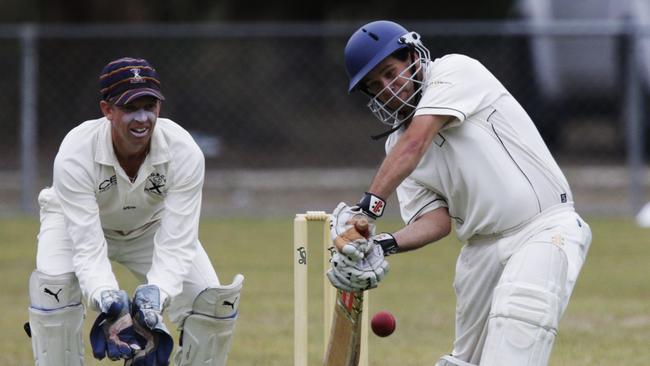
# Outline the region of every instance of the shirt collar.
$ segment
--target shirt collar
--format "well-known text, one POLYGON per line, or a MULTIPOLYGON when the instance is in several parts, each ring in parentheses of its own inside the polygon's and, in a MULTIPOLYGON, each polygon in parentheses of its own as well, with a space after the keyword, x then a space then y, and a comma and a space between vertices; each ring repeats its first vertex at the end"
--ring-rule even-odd
MULTIPOLYGON (((112 143, 111 134, 111 127, 110 122, 104 117, 100 119, 105 123, 101 123, 99 132, 97 136, 97 148, 95 152, 95 162, 99 164, 117 166, 119 163, 116 157, 112 143)), ((156 123, 151 140, 150 150, 145 161, 152 165, 158 165, 168 162, 170 159, 169 147, 160 125, 161 120, 160 117, 156 123)))

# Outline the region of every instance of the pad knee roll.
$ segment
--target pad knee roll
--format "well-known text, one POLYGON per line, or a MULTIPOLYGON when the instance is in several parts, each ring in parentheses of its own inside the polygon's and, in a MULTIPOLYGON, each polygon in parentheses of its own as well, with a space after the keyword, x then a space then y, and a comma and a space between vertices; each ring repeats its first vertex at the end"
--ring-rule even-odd
POLYGON ((175 364, 181 366, 225 366, 238 314, 240 295, 244 277, 238 274, 230 285, 207 289, 201 292, 194 301, 192 313, 184 320, 181 338, 181 346, 175 356, 175 364))
POLYGON ((46 310, 52 310, 81 304, 81 292, 78 281, 74 273, 66 273, 58 275, 48 275, 38 271, 33 271, 30 277, 29 284, 30 302, 32 308, 46 310))
POLYGON ((76 278, 73 273, 68 273, 54 276, 46 275, 35 270, 30 277, 30 295, 29 322, 32 341, 33 354, 37 365, 42 366, 54 366, 63 365, 78 366, 83 365, 83 355, 82 328, 84 313, 84 309, 81 303, 81 292, 76 278))
POLYGON ((510 258, 499 283, 494 291, 493 300, 490 311, 490 318, 500 317, 518 320, 553 331, 557 330, 559 320, 563 310, 562 299, 566 286, 568 262, 563 250, 554 245, 543 243, 534 243, 528 245, 510 258))

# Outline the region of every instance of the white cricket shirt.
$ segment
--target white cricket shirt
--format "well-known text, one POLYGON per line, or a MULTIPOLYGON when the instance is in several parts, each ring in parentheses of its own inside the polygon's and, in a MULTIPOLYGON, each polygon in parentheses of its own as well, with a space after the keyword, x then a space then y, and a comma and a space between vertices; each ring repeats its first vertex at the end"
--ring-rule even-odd
POLYGON ((132 184, 118 162, 112 145, 110 122, 105 118, 85 122, 70 131, 63 140, 54 163, 53 187, 65 217, 66 227, 74 246, 73 265, 83 293, 96 300, 102 289, 117 289, 117 283, 107 256, 106 239, 126 241, 137 237, 153 225, 160 224, 154 237, 154 249, 151 268, 147 275, 148 283, 156 285, 172 298, 181 292, 183 279, 188 272, 196 252, 198 241, 198 230, 204 174, 204 157, 200 149, 187 131, 169 119, 158 118, 152 136, 150 150, 138 173, 136 180, 132 184))
MULTIPOLYGON (((475 236, 500 234, 517 227, 553 205, 573 201, 568 183, 527 113, 498 80, 478 61, 463 55, 450 54, 430 62, 427 71, 426 86, 414 115, 447 115, 455 117, 438 134, 412 174, 396 189, 403 219, 407 224, 424 213, 446 205, 455 223, 456 233, 461 242, 475 236)), ((387 153, 404 131, 403 127, 388 137, 386 145, 387 153)))

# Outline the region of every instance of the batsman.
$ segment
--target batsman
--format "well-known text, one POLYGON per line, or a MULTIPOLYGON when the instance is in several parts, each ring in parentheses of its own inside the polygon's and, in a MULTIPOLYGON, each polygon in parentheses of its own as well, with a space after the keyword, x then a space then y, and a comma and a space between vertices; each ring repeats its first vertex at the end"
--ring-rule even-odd
POLYGON ((396 191, 404 227, 397 231, 349 241, 334 256, 328 276, 333 285, 346 291, 359 292, 377 287, 387 273, 386 256, 417 249, 447 236, 453 224, 456 235, 463 245, 457 261, 454 285, 456 296, 455 338, 451 352, 438 360, 436 366, 539 366, 548 364, 561 317, 566 308, 591 243, 591 232, 587 223, 575 212, 573 196, 568 183, 526 111, 490 71, 477 60, 461 54, 449 54, 432 60, 419 35, 394 22, 381 20, 362 25, 348 40, 343 54, 349 82, 348 90, 361 92, 369 98, 368 106, 379 121, 387 125, 386 155, 367 191, 355 206, 340 203, 333 213, 333 236, 343 233, 358 214, 364 214, 372 221, 381 217, 391 194, 396 191))
POLYGON ((100 359, 123 360, 126 366, 164 366, 169 364, 174 342, 163 320, 164 311, 180 331, 180 344, 175 355, 175 365, 225 365, 238 315, 243 276, 238 273, 230 285, 222 285, 198 237, 205 161, 201 151, 188 132, 170 119, 158 118, 163 98, 159 74, 146 60, 126 57, 108 62, 99 76, 102 118, 83 122, 68 133, 61 144, 54 162, 52 186, 39 193, 40 219, 36 267, 29 280, 30 308, 26 329, 31 337, 35 363, 40 366, 80 366, 84 361, 82 326, 86 306, 98 312, 90 333, 90 343, 94 357, 100 359), (141 283, 131 297, 120 286, 112 269, 111 260, 128 268, 141 283))

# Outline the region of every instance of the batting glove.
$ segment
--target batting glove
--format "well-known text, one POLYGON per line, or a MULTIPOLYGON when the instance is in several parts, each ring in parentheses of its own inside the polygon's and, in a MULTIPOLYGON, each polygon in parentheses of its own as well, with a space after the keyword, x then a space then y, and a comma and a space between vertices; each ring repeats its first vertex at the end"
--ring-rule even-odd
POLYGON ((382 247, 374 244, 367 253, 366 257, 360 260, 356 261, 351 260, 346 256, 339 253, 335 253, 332 258, 331 267, 327 272, 327 276, 333 286, 348 292, 357 292, 376 288, 381 281, 389 271, 389 264, 384 258, 382 247))
POLYGON ((383 253, 385 257, 396 253, 399 251, 399 247, 395 238, 392 234, 386 232, 375 235, 369 241, 374 244, 381 246, 383 253))
POLYGON ((361 200, 357 205, 358 208, 362 210, 364 214, 375 219, 382 217, 386 204, 385 200, 380 197, 368 192, 365 192, 361 200))
POLYGON ((103 290, 100 295, 100 301, 98 305, 101 311, 94 323, 90 332, 90 341, 94 357, 100 360, 107 356, 110 360, 129 359, 133 357, 136 351, 141 349, 136 339, 132 319, 130 313, 128 294, 122 290, 103 290))
POLYGON ((143 344, 142 350, 137 352, 130 363, 125 363, 125 366, 168 366, 170 357, 173 347, 173 339, 164 323, 162 314, 164 305, 161 301, 161 296, 160 289, 155 285, 141 285, 136 288, 131 311, 134 322, 134 328, 139 341, 143 344))
MULTIPOLYGON (((334 210, 331 216, 330 225, 330 235, 332 241, 352 227, 355 220, 361 217, 368 219, 369 223, 369 228, 368 228, 370 235, 374 235, 375 229, 375 225, 372 218, 366 215, 356 206, 351 207, 341 201, 334 210)), ((369 244, 367 240, 356 240, 344 246, 341 250, 341 252, 353 260, 357 260, 363 258, 369 249, 369 244)))

